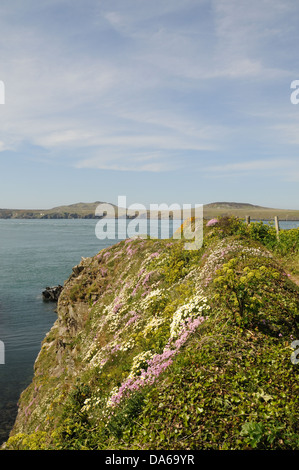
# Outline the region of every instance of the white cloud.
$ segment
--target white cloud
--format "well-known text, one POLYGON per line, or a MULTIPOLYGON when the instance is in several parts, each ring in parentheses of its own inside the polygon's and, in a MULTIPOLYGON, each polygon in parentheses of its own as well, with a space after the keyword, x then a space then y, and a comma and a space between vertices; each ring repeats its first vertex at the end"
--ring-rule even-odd
POLYGON ((282 123, 276 125, 272 127, 273 131, 280 136, 281 141, 290 145, 299 145, 299 119, 294 118, 292 122, 282 124, 282 123))
POLYGON ((217 165, 204 168, 205 174, 210 177, 215 178, 241 177, 243 176, 251 178, 257 176, 262 176, 266 180, 270 178, 277 177, 282 181, 287 182, 294 182, 299 181, 299 161, 289 158, 271 158, 273 159, 250 160, 234 163, 228 163, 221 165, 217 165))
POLYGON ((221 165, 217 165, 205 168, 210 171, 220 172, 243 171, 245 170, 248 171, 265 170, 281 168, 285 168, 294 162, 292 160, 280 159, 272 159, 270 160, 253 160, 234 163, 228 163, 221 165))
POLYGON ((215 53, 218 63, 222 65, 228 77, 231 69, 231 77, 258 77, 265 80, 285 76, 290 72, 277 59, 275 47, 271 47, 271 42, 277 45, 278 39, 285 40, 286 30, 289 26, 293 11, 293 2, 287 0, 283 2, 279 0, 253 0, 249 3, 236 0, 213 0, 213 6, 215 17, 215 35, 218 39, 215 53))
MULTIPOLYGON (((124 2, 114 0, 99 2, 88 1, 86 9, 82 9, 82 29, 76 31, 74 25, 66 23, 64 29, 56 29, 53 17, 47 24, 47 12, 70 5, 67 1, 46 2, 38 4, 33 0, 25 4, 15 1, 0 7, 0 25, 2 32, 2 67, 6 89, 6 105, 0 116, 2 150, 8 148, 18 150, 23 143, 44 148, 52 159, 66 151, 64 157, 71 164, 87 168, 108 168, 139 171, 163 171, 170 168, 171 154, 174 168, 185 167, 187 151, 225 154, 230 140, 237 139, 239 122, 235 116, 228 117, 217 105, 223 79, 236 84, 246 79, 273 80, 287 73, 279 61, 275 64, 268 61, 266 43, 262 51, 260 46, 264 41, 285 33, 279 18, 288 15, 290 3, 283 4, 279 1, 255 0, 250 4, 234 0, 200 1, 184 0, 147 1, 131 0, 124 2), (42 19, 41 23, 31 20, 30 10, 42 19), (18 14, 13 22, 15 7, 18 14)), ((266 167, 268 162, 255 160, 250 162, 236 162, 213 168, 217 172, 255 171, 266 167)), ((294 143, 299 143, 295 131, 279 123, 281 131, 294 143)), ((227 102, 234 95, 227 94, 227 102)), ((69 12, 75 14, 77 6, 69 12)))
POLYGON ((129 152, 127 148, 121 152, 112 150, 107 158, 107 153, 104 151, 91 158, 86 158, 75 163, 77 168, 90 168, 94 169, 141 172, 152 172, 150 173, 170 171, 179 169, 183 166, 180 161, 176 161, 171 154, 159 151, 153 151, 152 153, 146 152, 137 152, 139 153, 129 152))

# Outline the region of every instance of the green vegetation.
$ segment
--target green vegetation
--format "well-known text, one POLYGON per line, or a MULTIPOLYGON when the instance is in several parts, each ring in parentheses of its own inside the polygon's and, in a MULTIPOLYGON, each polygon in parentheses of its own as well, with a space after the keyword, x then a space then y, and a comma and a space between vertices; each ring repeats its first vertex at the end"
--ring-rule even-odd
POLYGON ((299 394, 299 366, 291 361, 291 342, 299 338, 299 289, 289 276, 295 276, 299 251, 299 229, 280 232, 279 240, 273 227, 257 223, 248 225, 234 217, 221 217, 213 224, 204 226, 204 246, 198 251, 184 251, 183 240, 143 240, 139 238, 123 241, 84 262, 84 269, 66 283, 58 305, 58 320, 45 339, 36 365, 33 382, 21 396, 19 416, 5 449, 165 449, 172 450, 207 449, 245 449, 294 450, 299 448, 298 400, 299 394), (291 274, 288 268, 292 258, 291 274))

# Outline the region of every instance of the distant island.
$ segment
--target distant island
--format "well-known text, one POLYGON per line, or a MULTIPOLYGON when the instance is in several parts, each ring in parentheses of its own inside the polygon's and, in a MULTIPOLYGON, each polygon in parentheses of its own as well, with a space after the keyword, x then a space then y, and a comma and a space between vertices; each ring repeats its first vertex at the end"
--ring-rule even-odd
MULTIPOLYGON (((141 218, 158 217, 158 212, 151 212, 147 210, 143 213, 138 214, 138 212, 116 206, 116 205, 104 202, 97 201, 90 203, 79 203, 68 205, 64 205, 45 210, 41 209, 27 210, 29 209, 0 209, 0 219, 98 219, 104 216, 95 214, 97 207, 101 204, 106 204, 110 206, 111 210, 106 211, 105 217, 127 218, 131 219, 138 216, 141 218)), ((249 216, 253 219, 260 220, 270 220, 277 216, 281 220, 291 220, 289 221, 299 220, 299 210, 283 209, 270 208, 247 203, 229 202, 213 202, 215 203, 203 204, 203 210, 204 218, 207 219, 220 216, 236 216, 242 218, 249 216)), ((181 211, 162 211, 159 215, 162 219, 172 218, 177 219, 182 219, 181 211)))

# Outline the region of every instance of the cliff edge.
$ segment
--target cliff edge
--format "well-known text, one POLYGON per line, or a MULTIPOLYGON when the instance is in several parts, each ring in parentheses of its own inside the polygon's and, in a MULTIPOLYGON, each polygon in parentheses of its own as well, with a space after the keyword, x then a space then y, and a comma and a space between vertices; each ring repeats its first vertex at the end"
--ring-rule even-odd
POLYGON ((298 411, 299 367, 291 361, 291 342, 298 338, 299 289, 289 278, 272 250, 253 238, 248 228, 234 221, 205 226, 203 248, 195 251, 184 250, 183 240, 158 240, 128 239, 81 261, 64 284, 57 306, 58 318, 45 338, 35 363, 32 384, 21 394, 17 419, 4 449, 278 449, 296 449, 299 445, 298 411))

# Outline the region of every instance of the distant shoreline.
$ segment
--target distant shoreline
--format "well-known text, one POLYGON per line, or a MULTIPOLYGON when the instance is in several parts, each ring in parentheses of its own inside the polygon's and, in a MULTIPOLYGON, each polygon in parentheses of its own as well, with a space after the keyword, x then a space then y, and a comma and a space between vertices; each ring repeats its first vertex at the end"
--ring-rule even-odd
MULTIPOLYGON (((104 217, 104 218, 96 216, 85 216, 81 215, 75 216, 57 216, 53 215, 38 217, 39 216, 34 217, 22 215, 18 216, 0 216, 0 220, 100 220, 102 219, 109 220, 113 219, 118 220, 122 220, 126 217, 123 216, 117 217, 104 217)), ((224 213, 222 214, 212 215, 214 214, 206 215, 204 213, 203 219, 208 220, 214 217, 221 216, 235 216, 242 219, 245 219, 246 215, 236 214, 228 214, 224 213)), ((253 216, 250 214, 251 218, 251 222, 264 221, 269 221, 274 220, 275 214, 264 217, 253 216)), ((299 217, 289 217, 283 218, 278 215, 279 222, 299 222, 299 217)), ((136 219, 143 220, 148 219, 156 220, 159 218, 155 215, 151 216, 149 215, 146 217, 127 217, 126 220, 132 220, 136 219)), ((179 217, 167 217, 162 215, 161 220, 179 220, 184 221, 179 217)))
MULTIPOLYGON (((127 219, 156 219, 160 217, 163 220, 173 219, 174 220, 183 220, 187 218, 186 213, 182 213, 182 209, 171 211, 171 204, 168 210, 149 210, 146 209, 142 212, 136 212, 132 210, 119 207, 112 204, 97 201, 92 203, 80 203, 57 207, 45 210, 41 209, 0 209, 0 219, 37 219, 41 220, 46 219, 100 219, 104 218, 127 219), (97 215, 97 210, 100 205, 105 205, 109 208, 104 212, 104 215, 97 215)), ((205 220, 220 216, 235 216, 243 219, 250 215, 251 220, 263 220, 267 221, 272 220, 277 216, 280 221, 299 221, 299 210, 270 208, 243 203, 227 202, 218 202, 203 205, 203 216, 205 220)))

